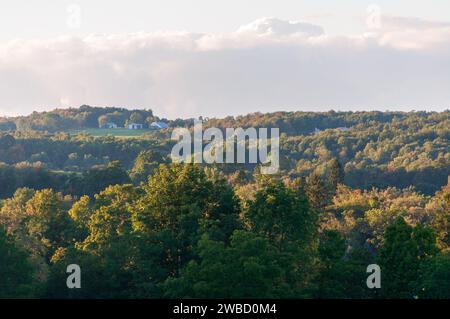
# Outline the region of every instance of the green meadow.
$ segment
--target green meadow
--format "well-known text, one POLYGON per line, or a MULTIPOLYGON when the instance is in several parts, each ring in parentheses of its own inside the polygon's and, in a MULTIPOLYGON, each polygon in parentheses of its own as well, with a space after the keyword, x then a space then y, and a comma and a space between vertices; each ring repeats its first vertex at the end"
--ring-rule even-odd
POLYGON ((79 130, 71 131, 68 133, 75 134, 83 133, 88 134, 97 137, 107 136, 109 135, 117 137, 135 137, 142 136, 143 134, 151 132, 152 130, 147 129, 137 130, 132 130, 125 128, 110 129, 90 128, 91 129, 79 130))

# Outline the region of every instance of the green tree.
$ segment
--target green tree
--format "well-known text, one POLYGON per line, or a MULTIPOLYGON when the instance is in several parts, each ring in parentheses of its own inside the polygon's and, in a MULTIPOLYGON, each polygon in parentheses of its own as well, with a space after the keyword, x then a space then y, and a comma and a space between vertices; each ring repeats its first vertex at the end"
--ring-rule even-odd
POLYGON ((237 231, 232 235, 230 246, 226 246, 223 242, 214 241, 205 236, 198 242, 198 252, 199 260, 191 260, 182 271, 180 277, 168 279, 163 286, 166 297, 175 298, 273 298, 294 297, 286 272, 289 268, 289 257, 283 254, 266 239, 250 232, 242 231, 237 231))
POLYGON ((223 179, 213 174, 209 178, 201 168, 191 164, 172 164, 170 165, 161 165, 144 187, 145 194, 138 204, 134 218, 135 229, 152 240, 156 240, 164 249, 166 255, 162 262, 164 267, 173 275, 177 275, 181 269, 192 257, 193 250, 202 233, 207 233, 214 239, 227 239, 238 224, 239 204, 232 190, 223 179))
POLYGON ((260 236, 269 240, 272 245, 278 249, 280 253, 286 253, 289 257, 291 264, 285 270, 289 276, 292 288, 299 295, 304 294, 307 289, 314 274, 314 260, 316 256, 317 222, 318 220, 316 212, 310 207, 307 199, 299 191, 286 187, 283 182, 269 177, 260 179, 259 188, 254 195, 254 199, 247 201, 246 206, 243 213, 244 223, 250 231, 260 236))
POLYGON ((34 195, 36 191, 26 188, 20 188, 15 191, 13 198, 8 199, 3 201, 2 206, 0 210, 0 223, 6 229, 8 234, 13 235, 17 239, 22 242, 24 246, 28 245, 26 237, 27 235, 25 224, 27 219, 26 208, 27 203, 34 195))
POLYGON ((333 158, 330 163, 329 165, 328 182, 331 188, 331 192, 333 196, 334 195, 338 184, 342 184, 344 181, 345 174, 342 166, 337 158, 333 158))
POLYGON ((36 240, 37 245, 34 252, 42 256, 48 261, 57 248, 69 245, 72 240, 74 233, 74 226, 64 206, 61 194, 56 193, 50 189, 45 189, 36 192, 32 198, 27 202, 26 211, 27 214, 26 227, 27 232, 30 237, 36 240))
POLYGON ((353 249, 347 253, 347 244, 345 238, 338 232, 334 230, 325 230, 320 237, 320 242, 318 250, 320 260, 318 266, 320 270, 318 276, 315 280, 317 284, 317 289, 314 296, 318 298, 366 298, 372 295, 366 285, 366 267, 372 262, 369 253, 363 249, 353 249))
POLYGON ((407 224, 402 217, 398 217, 387 229, 384 238, 384 242, 380 252, 379 261, 382 272, 382 293, 385 298, 413 298, 415 294, 414 288, 417 280, 421 264, 429 258, 436 254, 437 250, 435 245, 436 241, 434 234, 431 230, 420 225, 413 227, 407 224))
POLYGON ((254 200, 248 200, 244 214, 245 221, 249 226, 252 231, 271 240, 276 245, 281 248, 286 244, 297 242, 309 244, 316 234, 317 215, 311 208, 306 197, 302 196, 297 192, 287 187, 279 180, 267 178, 261 183, 264 183, 254 196, 254 200))
MULTIPOLYGON (((56 298, 60 299, 65 298, 73 299, 80 298, 109 298, 116 297, 118 293, 115 286, 111 284, 118 275, 107 271, 101 257, 95 254, 72 247, 67 248, 59 248, 52 257, 51 262, 50 274, 46 283, 46 288, 44 296, 47 298, 56 298), (69 289, 66 284, 68 273, 66 272, 67 266, 73 264, 79 265, 81 270, 81 289, 69 289)), ((122 297, 126 297, 124 294, 122 297)))
POLYGON ((450 299, 450 254, 442 254, 428 260, 421 266, 416 286, 417 296, 420 298, 443 299, 450 299))
POLYGON ((103 190, 107 187, 111 185, 126 184, 131 182, 131 181, 127 173, 124 169, 120 161, 111 161, 108 165, 104 166, 100 166, 94 167, 87 172, 83 173, 83 184, 84 194, 89 195, 93 195, 103 190))
POLYGON ((327 186, 322 179, 318 174, 313 172, 308 176, 305 191, 311 206, 319 212, 322 212, 326 206, 330 203, 330 199, 329 190, 327 186))
MULTIPOLYGON (((156 285, 159 277, 159 269, 155 260, 159 261, 159 257, 162 253, 159 247, 135 230, 134 221, 134 205, 142 195, 142 191, 130 185, 115 185, 109 187, 95 197, 95 201, 92 205, 90 216, 87 223, 88 236, 81 242, 76 243, 75 249, 58 251, 52 258, 52 262, 62 269, 52 273, 54 279, 60 278, 62 270, 67 263, 75 263, 79 262, 93 279, 100 272, 102 273, 96 281, 102 281, 98 284, 89 283, 82 294, 73 295, 73 297, 81 297, 87 294, 107 298, 125 298, 134 297, 139 298, 158 297, 156 285), (91 261, 95 261, 95 265, 90 265, 91 261)), ((85 203, 77 208, 80 213, 85 213, 85 203)), ((53 281, 58 288, 58 279, 53 281)), ((168 276, 163 271, 161 276, 168 276)), ((60 287, 58 291, 65 293, 60 287)), ((70 213, 75 213, 73 209, 70 213)))
POLYGON ((131 123, 143 124, 144 120, 144 118, 141 114, 137 112, 133 112, 130 116, 129 121, 131 123))
POLYGON ((449 181, 447 185, 443 187, 441 191, 437 192, 427 205, 427 209, 429 213, 429 218, 431 219, 430 224, 435 231, 437 238, 438 242, 438 246, 441 250, 450 251, 450 214, 449 216, 450 208, 450 176, 449 181))
POLYGON ((130 177, 135 184, 139 184, 141 182, 145 182, 148 178, 148 176, 152 174, 155 169, 157 169, 160 163, 163 163, 163 159, 160 153, 151 150, 149 151, 141 151, 136 158, 135 162, 130 174, 130 177))
POLYGON ((16 141, 14 137, 12 135, 8 134, 4 135, 1 135, 0 138, 0 149, 5 150, 15 145, 16 141))
POLYGON ((22 249, 17 246, 13 241, 11 237, 7 235, 3 228, 0 225, 0 298, 28 298, 33 297, 33 269, 28 259, 29 255, 22 249))
POLYGON ((70 217, 73 221, 75 225, 76 231, 76 240, 79 241, 84 239, 87 237, 89 229, 88 230, 90 219, 93 213, 92 205, 91 204, 90 197, 85 195, 80 198, 79 200, 74 203, 68 213, 70 217))

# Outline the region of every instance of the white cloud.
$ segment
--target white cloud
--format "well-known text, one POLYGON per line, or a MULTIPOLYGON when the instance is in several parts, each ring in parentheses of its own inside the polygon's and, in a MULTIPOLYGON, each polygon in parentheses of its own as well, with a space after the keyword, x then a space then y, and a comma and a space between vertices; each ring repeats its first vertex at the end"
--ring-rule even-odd
POLYGON ((379 31, 379 43, 382 45, 388 45, 400 49, 431 49, 434 47, 441 47, 445 46, 450 47, 450 22, 430 21, 417 18, 395 17, 385 16, 382 20, 381 28, 379 31))
POLYGON ((271 111, 291 109, 308 110, 349 109, 448 109, 450 98, 450 28, 448 23, 432 22, 415 19, 384 17, 379 31, 355 36, 327 36, 321 27, 307 23, 284 21, 272 18, 265 18, 241 27, 235 32, 220 34, 203 34, 183 32, 163 32, 105 35, 74 36, 42 40, 16 40, 0 44, 0 113, 16 114, 57 107, 78 106, 82 104, 154 108, 156 114, 170 117, 193 116, 220 116, 258 111, 271 111))
POLYGON ((303 22, 295 21, 286 21, 274 18, 261 18, 249 24, 242 26, 238 29, 238 33, 254 33, 260 35, 282 35, 303 34, 309 36, 316 36, 321 35, 325 32, 322 27, 312 24, 303 22))

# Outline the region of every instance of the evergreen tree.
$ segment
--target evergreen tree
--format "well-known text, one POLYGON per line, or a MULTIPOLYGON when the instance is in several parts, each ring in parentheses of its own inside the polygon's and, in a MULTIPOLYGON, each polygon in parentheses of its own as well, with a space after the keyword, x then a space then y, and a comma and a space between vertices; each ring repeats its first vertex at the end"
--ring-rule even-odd
POLYGON ((311 205, 311 206, 319 212, 322 212, 326 206, 330 203, 330 197, 329 190, 327 186, 322 179, 318 174, 313 172, 308 176, 306 186, 306 194, 311 205))
POLYGON ((328 183, 331 189, 332 194, 334 195, 336 191, 336 188, 338 184, 342 184, 344 181, 345 174, 342 166, 337 158, 333 158, 330 163, 329 166, 328 183))

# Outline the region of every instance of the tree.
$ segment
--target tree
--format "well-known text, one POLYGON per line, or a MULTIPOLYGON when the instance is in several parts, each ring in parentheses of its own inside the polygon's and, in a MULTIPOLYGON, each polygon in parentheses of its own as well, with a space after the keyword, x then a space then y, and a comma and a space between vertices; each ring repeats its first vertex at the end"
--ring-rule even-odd
POLYGON ((430 224, 435 231, 437 238, 438 242, 438 246, 441 250, 450 251, 450 214, 449 216, 450 208, 450 176, 449 181, 447 185, 443 187, 441 191, 437 192, 433 198, 428 202, 426 207, 430 220, 430 224))
POLYGON ((343 258, 346 252, 347 246, 345 239, 340 233, 334 230, 326 230, 320 237, 320 243, 318 251, 319 256, 323 263, 327 268, 334 264, 343 258))
POLYGON ((431 230, 420 225, 413 227, 407 224, 402 217, 398 217, 387 229, 384 238, 384 242, 380 252, 379 261, 382 271, 382 293, 385 298, 412 298, 415 294, 414 287, 418 277, 419 269, 423 262, 436 254, 435 237, 431 230))
POLYGON ((59 298, 57 299, 68 298, 72 299, 81 298, 112 298, 116 296, 117 292, 111 284, 115 279, 116 274, 108 272, 103 263, 101 257, 86 251, 80 250, 73 247, 59 248, 52 257, 51 262, 51 269, 50 274, 46 283, 45 298, 59 298), (67 266, 73 264, 79 265, 81 270, 81 289, 68 289, 66 282, 68 275, 67 270, 67 266))
POLYGON ((0 149, 5 150, 15 145, 16 141, 14 137, 11 135, 9 134, 5 134, 7 135, 0 135, 0 149))
POLYGON ((135 162, 130 174, 130 177, 135 184, 138 184, 147 180, 148 176, 152 174, 154 170, 158 167, 160 163, 163 163, 163 159, 160 153, 151 150, 149 151, 141 151, 136 158, 135 162))
POLYGON ((302 196, 297 192, 287 187, 280 181, 273 179, 265 179, 261 188, 255 193, 255 200, 248 200, 244 214, 245 220, 252 231, 270 240, 277 246, 282 247, 284 244, 293 242, 310 243, 316 233, 316 229, 317 215, 311 208, 306 197, 302 196))
POLYGON ((306 194, 311 205, 315 209, 320 212, 330 203, 329 189, 327 187, 320 176, 316 173, 312 173, 307 177, 306 190, 306 194))
POLYGON ((104 127, 110 120, 108 116, 106 115, 100 115, 98 119, 98 123, 99 127, 104 127))
POLYGON ((18 240, 23 242, 25 247, 27 245, 26 238, 27 237, 25 223, 27 218, 26 209, 27 202, 35 195, 35 191, 27 188, 18 188, 15 192, 13 197, 4 201, 0 210, 0 225, 3 225, 8 234, 13 236, 18 240))
POLYGON ((130 116, 129 121, 131 123, 143 124, 144 120, 144 118, 141 114, 137 112, 133 112, 130 116))
POLYGON ((83 184, 84 194, 89 195, 93 195, 103 190, 108 186, 113 185, 118 185, 123 184, 130 183, 130 179, 127 173, 124 169, 122 165, 119 161, 113 161, 104 166, 98 166, 94 167, 88 171, 83 174, 83 184))
MULTIPOLYGON (((89 235, 79 246, 86 250, 90 250, 97 253, 105 247, 109 247, 117 240, 132 233, 133 228, 132 225, 133 203, 140 197, 140 192, 131 185, 114 185, 108 187, 98 195, 95 195, 95 202, 92 209, 94 210, 87 221, 86 227, 88 227, 89 235)), ((83 204, 81 212, 85 210, 85 204, 83 204)), ((72 209, 71 213, 74 213, 72 209)))
POLYGON ((320 271, 315 281, 317 284, 317 289, 314 294, 316 298, 366 298, 371 296, 365 282, 367 276, 366 271, 367 265, 371 264, 371 259, 367 250, 359 249, 352 249, 348 254, 346 240, 338 231, 332 230, 327 230, 321 233, 318 251, 320 260, 318 266, 320 271))
POLYGON ((198 242, 198 262, 195 258, 184 268, 178 278, 169 278, 163 285, 166 297, 175 298, 279 298, 294 297, 286 272, 289 268, 289 259, 270 243, 268 239, 259 236, 253 233, 244 231, 235 231, 231 238, 231 243, 229 247, 222 242, 214 241, 205 236, 198 242))
POLYGON ((241 186, 247 184, 249 181, 249 177, 246 171, 241 169, 240 169, 235 172, 229 177, 229 181, 232 185, 241 186))
POLYGON ((28 260, 29 256, 25 251, 17 246, 13 241, 11 237, 7 235, 4 229, 0 225, 0 298, 28 298, 33 297, 33 269, 28 260))
POLYGON ((285 270, 291 279, 293 287, 297 294, 302 294, 307 290, 314 273, 314 261, 316 253, 317 223, 318 217, 315 211, 310 207, 307 199, 299 191, 286 187, 281 181, 271 178, 261 178, 259 188, 254 195, 254 199, 247 201, 246 206, 243 213, 244 223, 250 231, 264 238, 268 239, 271 244, 278 249, 280 253, 286 253, 289 257, 291 264, 285 270))
POLYGON ((424 263, 420 269, 419 274, 420 274, 415 288, 418 298, 445 299, 450 299, 450 254, 442 254, 432 258, 431 258, 424 263))
POLYGON ((74 203, 68 213, 70 217, 73 221, 75 225, 76 231, 76 241, 80 241, 86 238, 88 234, 89 228, 88 230, 90 219, 93 213, 91 204, 90 197, 85 195, 81 197, 78 201, 74 203))
POLYGON ((37 254, 44 257, 46 261, 50 261, 50 258, 58 247, 65 247, 70 243, 74 235, 74 226, 69 216, 63 206, 63 201, 60 194, 56 193, 50 189, 45 189, 36 192, 32 198, 27 202, 26 209, 27 216, 26 223, 26 229, 29 236, 37 241, 37 245, 35 251, 37 254))
POLYGON ((238 224, 239 205, 232 190, 223 179, 213 175, 208 177, 201 168, 192 164, 172 164, 170 165, 161 165, 144 187, 145 194, 137 205, 134 223, 136 230, 152 240, 160 243, 167 255, 164 259, 162 266, 168 269, 172 275, 176 275, 192 256, 194 248, 202 233, 207 233, 213 238, 227 239, 238 224))
POLYGON ((331 188, 332 194, 333 195, 335 194, 336 188, 338 184, 342 184, 344 181, 344 177, 345 175, 344 170, 342 166, 337 158, 333 158, 330 163, 329 166, 328 182, 331 188))
MULTIPOLYGON (((92 205, 86 227, 89 235, 82 241, 75 244, 75 249, 58 250, 53 256, 52 261, 58 268, 52 274, 52 282, 58 295, 64 293, 58 281, 65 266, 71 263, 76 263, 83 266, 88 278, 92 278, 96 281, 88 283, 83 292, 69 295, 73 297, 79 297, 94 296, 108 298, 119 298, 134 297, 139 298, 158 297, 156 283, 161 280, 159 276, 167 277, 167 273, 158 269, 158 262, 162 253, 160 248, 135 231, 134 222, 134 205, 142 194, 141 190, 130 185, 115 185, 109 187, 95 197, 95 201, 92 205)), ((86 203, 77 206, 77 211, 84 215, 86 203)), ((71 213, 75 218, 83 215, 77 215, 72 209, 71 213)))

